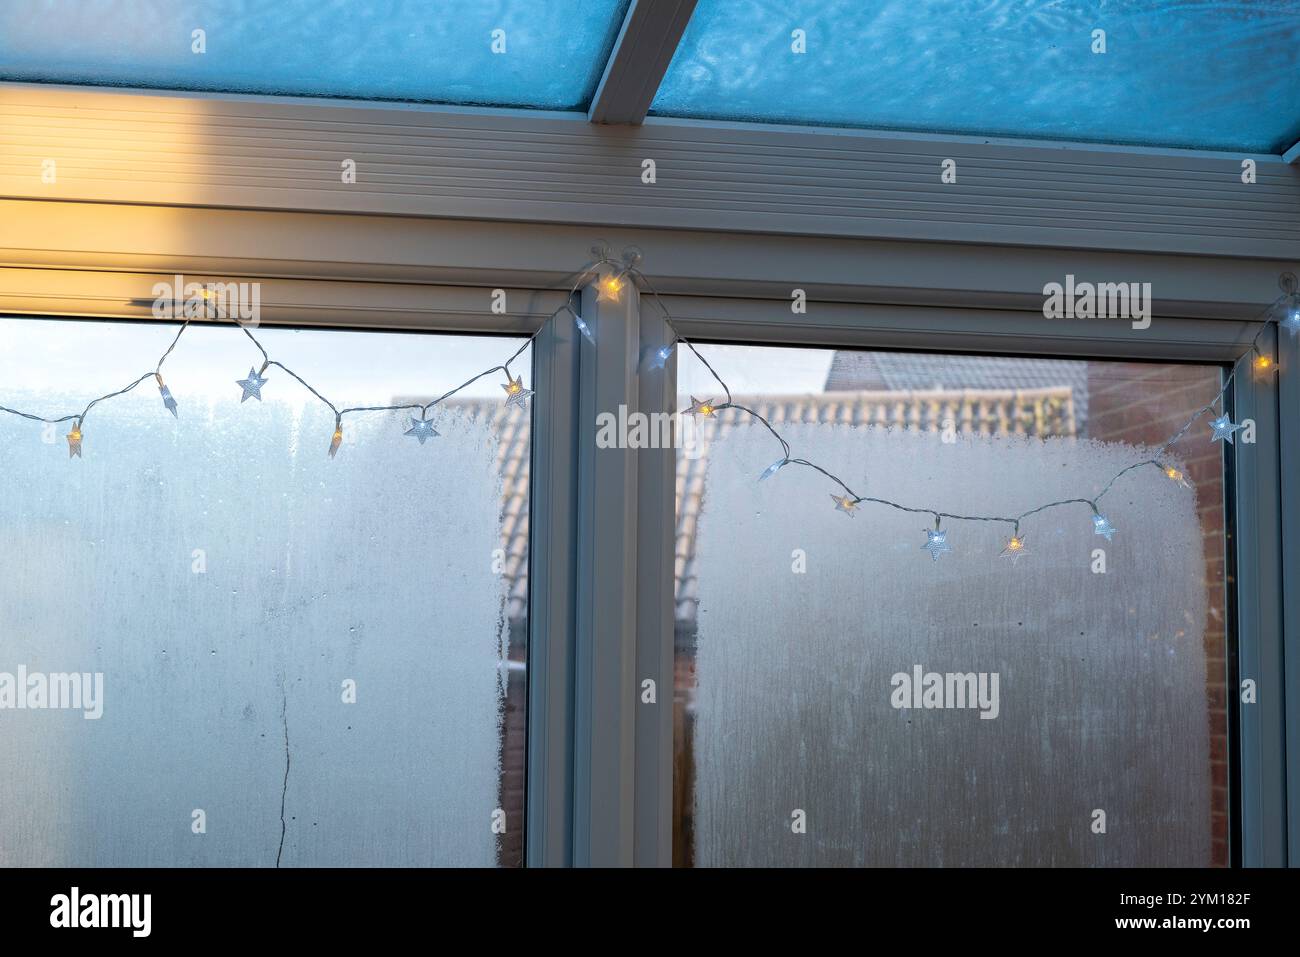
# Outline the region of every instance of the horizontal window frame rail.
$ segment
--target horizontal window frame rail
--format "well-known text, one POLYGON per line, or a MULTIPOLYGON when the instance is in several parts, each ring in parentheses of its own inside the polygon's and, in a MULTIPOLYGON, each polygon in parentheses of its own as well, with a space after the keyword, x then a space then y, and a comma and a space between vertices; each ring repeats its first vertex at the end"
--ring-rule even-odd
POLYGON ((0 197, 439 217, 900 240, 987 243, 1257 258, 1300 258, 1300 168, 1274 156, 803 127, 649 118, 642 126, 589 123, 583 114, 469 110, 427 106, 0 83, 0 197), (349 158, 357 163, 356 183, 344 183, 340 165, 349 158), (957 182, 941 183, 941 162, 956 161, 957 182), (1242 183, 1242 161, 1255 161, 1256 182, 1242 183), (60 171, 52 183, 41 179, 47 159, 60 171), (644 161, 655 161, 655 182, 643 181, 644 161), (1145 218, 1117 194, 1149 208, 1145 218))
MULTIPOLYGON (((429 331, 531 336, 568 301, 567 291, 526 288, 337 282, 321 280, 268 279, 201 273, 141 273, 44 269, 26 270, 0 267, 0 312, 51 317, 100 318, 177 322, 178 318, 154 316, 152 291, 157 283, 214 283, 259 282, 260 325, 405 331, 429 331), (492 313, 494 291, 504 294, 505 312, 492 313)), ((222 322, 222 317, 196 319, 200 322, 222 322)))
POLYGON ((1039 312, 967 308, 963 309, 877 304, 823 303, 809 306, 809 312, 794 323, 778 310, 746 300, 666 295, 665 304, 679 333, 692 341, 948 353, 959 352, 1159 361, 1232 362, 1248 350, 1263 320, 1212 320, 1177 317, 1154 317, 1149 328, 1137 331, 1126 319, 1047 319, 1039 312))
POLYGON ((803 288, 815 319, 818 302, 848 302, 1041 310, 1044 285, 1074 275, 1077 281, 1150 281, 1154 315, 1251 320, 1276 296, 1279 274, 1300 271, 1300 258, 1261 260, 947 243, 796 237, 619 227, 607 231, 578 226, 332 214, 0 199, 0 299, 63 281, 25 270, 149 273, 189 273, 238 278, 312 279, 397 286, 472 285, 493 288, 568 289, 589 259, 593 239, 604 238, 615 251, 634 244, 646 254, 642 267, 660 293, 780 300, 803 288))

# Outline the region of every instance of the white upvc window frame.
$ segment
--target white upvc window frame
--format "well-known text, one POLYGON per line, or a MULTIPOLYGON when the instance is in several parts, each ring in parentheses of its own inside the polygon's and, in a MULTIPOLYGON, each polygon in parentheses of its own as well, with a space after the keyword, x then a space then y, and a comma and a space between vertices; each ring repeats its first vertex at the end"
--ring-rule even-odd
MULTIPOLYGON (((153 283, 173 277, 261 281, 264 324, 533 333, 559 305, 600 238, 616 251, 634 244, 683 335, 726 341, 1229 362, 1248 346, 1283 271, 1300 272, 1300 168, 1261 156, 1259 186, 1241 206, 1240 157, 1218 154, 662 121, 607 129, 567 115, 0 85, 0 313, 147 318, 153 283), (1156 319, 1143 333, 1111 320, 1044 320, 1041 287, 1064 277, 1152 282, 1156 319), (349 191, 336 175, 341 158, 354 158, 370 189, 349 191), (939 186, 939 161, 957 157, 962 188, 939 186), (483 289, 507 289, 508 314, 491 315, 483 289), (658 183, 641 183, 641 159, 657 159, 658 183), (792 289, 807 291, 807 315, 788 310, 792 289), (45 155, 63 172, 54 184, 39 181, 45 155), (1116 213, 1120 195, 1142 208, 1128 219, 1116 213)), ((635 292, 613 307, 583 290, 580 311, 598 330, 594 347, 563 320, 548 324, 535 342, 529 683, 528 862, 534 865, 671 864, 671 764, 673 452, 596 450, 597 410, 673 411, 676 369, 642 370, 641 351, 669 341, 658 308, 635 292), (657 681, 660 705, 638 703, 643 679, 657 681)), ((1296 341, 1265 336, 1284 371, 1277 388, 1243 377, 1232 396, 1237 416, 1256 419, 1259 443, 1235 450, 1238 674, 1257 680, 1259 704, 1239 709, 1240 861, 1251 866, 1300 863, 1300 652, 1287 653, 1282 635, 1300 636, 1300 599, 1282 584, 1300 568, 1300 498, 1281 495, 1300 481, 1300 375, 1296 341)))

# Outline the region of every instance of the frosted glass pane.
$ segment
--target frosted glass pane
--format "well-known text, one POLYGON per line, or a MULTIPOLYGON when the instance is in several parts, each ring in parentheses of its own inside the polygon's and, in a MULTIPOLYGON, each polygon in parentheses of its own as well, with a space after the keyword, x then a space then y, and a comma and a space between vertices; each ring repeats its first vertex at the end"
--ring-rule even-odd
MULTIPOLYGON (((792 464, 761 483, 756 478, 782 451, 766 430, 729 411, 695 449, 679 452, 676 860, 701 866, 1202 866, 1227 863, 1225 547, 1221 448, 1199 427, 1171 451, 1192 487, 1170 481, 1154 468, 1129 474, 1104 498, 1102 511, 1118 531, 1110 542, 1096 534, 1086 504, 1046 512, 1025 520, 1026 553, 1015 562, 999 557, 1010 527, 947 521, 949 552, 935 562, 922 547, 933 519, 864 503, 852 518, 834 509, 827 478, 792 464), (913 681, 930 673, 987 675, 985 703, 949 708, 898 707, 896 674, 913 681), (1096 809, 1106 812, 1106 834, 1092 833, 1096 809), (806 834, 791 830, 797 811, 804 815, 806 834)), ((946 356, 923 357, 809 350, 824 362, 789 362, 790 349, 701 346, 724 377, 737 366, 756 387, 734 399, 775 421, 798 455, 830 467, 861 494, 961 514, 1017 514, 1048 500, 1095 495, 1113 474, 1146 457, 1216 393, 1217 367, 946 356), (923 373, 929 382, 892 388, 879 382, 923 373)), ((706 372, 688 356, 679 363, 683 393, 711 397, 706 372)))
MULTIPOLYGON (((69 459, 64 426, 52 429, 0 414, 5 493, 0 505, 0 674, 103 673, 102 716, 92 721, 75 710, 0 710, 0 865, 121 866, 487 865, 519 862, 522 824, 524 605, 517 591, 526 562, 527 416, 501 417, 501 387, 492 378, 433 417, 440 435, 423 446, 403 434, 408 421, 395 413, 348 418, 337 459, 327 455, 334 417, 274 367, 262 398, 241 403, 238 385, 257 352, 237 330, 194 325, 163 368, 180 416, 167 415, 153 382, 93 409, 83 428, 83 459, 69 459), (493 834, 492 814, 506 809, 507 835, 493 834), (191 833, 193 810, 206 813, 206 834, 191 833), (355 703, 344 702, 345 682, 355 682, 355 703), (498 548, 512 553, 502 570, 498 548)), ((337 402, 382 404, 438 394, 514 352, 519 339, 263 329, 258 334, 271 353, 337 402)), ((61 415, 150 368, 176 331, 174 325, 0 319, 0 405, 61 415)), ((529 381, 527 352, 517 370, 529 381)))
POLYGON ((651 109, 659 115, 850 126, 907 131, 993 135, 1278 153, 1300 138, 1300 0, 1118 2, 1099 4, 1082 0, 852 0, 773 2, 769 0, 700 0, 651 109), (1105 30, 1105 53, 1093 53, 1093 30, 1105 30), (806 53, 792 51, 794 30, 804 30, 806 53))
POLYGON ((627 0, 552 0, 544 5, 516 0, 487 4, 463 0, 432 3, 403 0, 280 0, 270 3, 241 0, 97 0, 20 0, 0 5, 0 75, 1 79, 176 89, 422 101, 561 109, 586 108, 600 77, 627 6, 627 0), (194 30, 204 30, 205 53, 194 53, 194 30), (504 31, 497 43, 502 52, 493 52, 494 32, 504 31))

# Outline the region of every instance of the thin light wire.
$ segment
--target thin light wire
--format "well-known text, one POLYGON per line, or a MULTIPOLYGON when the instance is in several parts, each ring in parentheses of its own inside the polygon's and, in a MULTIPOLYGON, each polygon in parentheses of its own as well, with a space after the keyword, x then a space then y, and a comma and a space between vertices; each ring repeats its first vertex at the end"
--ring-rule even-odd
POLYGON ((665 323, 679 342, 685 345, 697 357, 726 394, 726 401, 712 406, 712 413, 730 408, 756 419, 774 435, 782 447, 784 464, 798 465, 815 470, 836 483, 852 501, 852 505, 871 503, 886 506, 900 511, 934 516, 937 527, 941 519, 959 521, 1011 524, 1015 536, 1019 535, 1020 523, 1027 518, 1053 508, 1076 504, 1086 504, 1096 516, 1100 514, 1099 503, 1121 477, 1131 471, 1150 465, 1165 470, 1166 466, 1158 460, 1206 413, 1215 414, 1215 404, 1223 408, 1222 402, 1237 375, 1242 361, 1258 351, 1258 342, 1269 325, 1268 318, 1285 295, 1266 307, 1253 321, 1264 320, 1246 351, 1235 360, 1219 391, 1209 404, 1197 411, 1185 425, 1159 447, 1155 458, 1132 464, 1117 472, 1094 498, 1074 497, 1051 501, 1012 516, 958 514, 930 507, 913 506, 882 498, 859 495, 839 476, 820 465, 804 458, 791 457, 789 443, 767 419, 750 409, 733 401, 732 394, 727 384, 693 344, 680 331, 652 282, 638 270, 632 268, 631 273, 644 284, 663 315, 665 323))
MULTIPOLYGON (((1254 321, 1264 320, 1247 350, 1233 362, 1230 373, 1211 402, 1196 412, 1185 425, 1159 447, 1155 458, 1130 464, 1113 475, 1094 498, 1074 497, 1051 501, 1012 516, 958 514, 930 507, 909 505, 878 497, 858 495, 840 476, 810 460, 793 456, 790 444, 765 416, 734 401, 730 388, 709 361, 678 328, 652 281, 632 263, 623 263, 605 256, 582 268, 570 288, 564 304, 552 312, 506 361, 479 373, 428 403, 349 407, 340 409, 296 372, 272 358, 255 335, 244 324, 236 322, 263 357, 261 373, 274 366, 287 373, 334 413, 339 428, 345 415, 353 413, 386 412, 419 409, 423 420, 430 410, 487 375, 502 372, 511 377, 510 366, 546 328, 549 322, 565 310, 576 318, 578 314, 571 305, 579 287, 603 267, 613 267, 619 276, 631 276, 645 286, 677 341, 685 345, 704 366, 723 391, 727 401, 713 406, 713 412, 731 408, 760 422, 782 447, 782 463, 814 469, 838 485, 855 506, 862 503, 878 504, 904 512, 931 515, 938 526, 942 520, 1011 524, 1017 536, 1022 520, 1055 507, 1085 503, 1097 515, 1100 501, 1126 473, 1148 466, 1167 469, 1159 460, 1205 413, 1215 414, 1217 404, 1223 411, 1223 400, 1238 374, 1242 360, 1258 351, 1258 341, 1269 325, 1267 318, 1284 296, 1270 305, 1254 321)), ((144 374, 125 387, 92 399, 81 413, 50 418, 0 405, 0 411, 34 421, 56 424, 74 420, 80 427, 89 413, 97 404, 128 393, 152 376, 161 384, 161 370, 195 317, 189 314, 156 364, 154 371, 144 374)))
MULTIPOLYGON (((425 404, 410 403, 397 405, 348 407, 340 409, 299 374, 282 363, 272 359, 260 341, 246 325, 235 320, 240 329, 257 348, 263 359, 259 375, 274 365, 286 373, 332 411, 340 428, 344 414, 420 409, 422 419, 426 417, 429 410, 486 376, 500 371, 510 375, 510 366, 535 340, 556 316, 565 311, 575 315, 571 302, 579 287, 603 267, 613 267, 621 271, 627 268, 622 263, 604 256, 582 269, 570 288, 564 304, 549 314, 536 331, 529 335, 513 354, 505 362, 477 374, 458 386, 425 404)), ((46 417, 1 405, 0 412, 43 423, 56 424, 73 421, 80 427, 91 410, 100 403, 129 393, 147 379, 155 378, 161 387, 161 369, 176 348, 195 316, 192 312, 180 324, 175 335, 156 363, 154 371, 148 372, 122 388, 92 399, 80 413, 54 417, 46 417)))

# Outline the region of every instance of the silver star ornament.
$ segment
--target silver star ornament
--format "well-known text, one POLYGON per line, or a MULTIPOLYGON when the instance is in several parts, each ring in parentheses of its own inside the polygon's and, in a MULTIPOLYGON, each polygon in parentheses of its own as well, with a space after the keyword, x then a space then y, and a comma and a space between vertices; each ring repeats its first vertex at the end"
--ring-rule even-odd
POLYGON ((266 384, 267 379, 250 367, 249 373, 247 378, 243 380, 237 380, 237 384, 243 389, 243 393, 241 397, 241 403, 250 398, 255 398, 261 401, 260 389, 266 384))
POLYGON ((1242 426, 1231 422, 1228 416, 1225 414, 1211 421, 1210 426, 1212 429, 1212 441, 1225 440, 1230 444, 1233 444, 1233 433, 1242 428, 1242 426))
POLYGON ((418 439, 419 443, 422 445, 430 438, 440 435, 433 426, 432 422, 426 419, 416 419, 414 416, 410 417, 411 427, 404 434, 418 439))
POLYGON ((946 542, 946 530, 926 529, 927 541, 920 549, 929 551, 933 561, 937 561, 941 555, 952 551, 952 547, 946 542))

